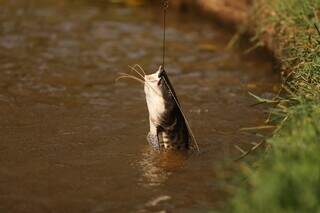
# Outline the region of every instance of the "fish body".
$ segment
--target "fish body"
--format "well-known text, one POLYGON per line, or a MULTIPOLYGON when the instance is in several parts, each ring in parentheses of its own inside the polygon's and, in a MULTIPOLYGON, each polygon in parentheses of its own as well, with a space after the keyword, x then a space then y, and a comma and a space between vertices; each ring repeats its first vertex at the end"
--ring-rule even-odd
POLYGON ((159 150, 185 150, 189 148, 189 140, 190 136, 186 121, 182 113, 177 97, 173 88, 166 73, 160 65, 159 69, 156 73, 149 75, 145 75, 145 81, 144 88, 149 115, 150 130, 148 134, 147 139, 149 143, 154 149, 159 150))

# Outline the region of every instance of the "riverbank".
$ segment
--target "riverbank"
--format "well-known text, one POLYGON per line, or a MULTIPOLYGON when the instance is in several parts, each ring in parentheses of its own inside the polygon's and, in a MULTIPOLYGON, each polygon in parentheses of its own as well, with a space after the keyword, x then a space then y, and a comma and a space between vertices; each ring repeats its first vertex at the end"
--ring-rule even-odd
MULTIPOLYGON (((283 85, 279 97, 269 101, 271 115, 268 125, 276 125, 272 138, 268 139, 267 143, 271 149, 265 154, 258 155, 259 160, 252 166, 243 164, 245 181, 237 183, 238 188, 232 202, 232 211, 237 212, 320 212, 320 206, 320 124, 320 34, 315 25, 319 26, 320 12, 320 0, 308 0, 304 1, 298 0, 257 0, 250 7, 250 1, 242 1, 242 9, 235 7, 240 1, 220 1, 222 5, 235 9, 233 14, 238 14, 237 18, 233 15, 229 16, 223 13, 225 7, 218 11, 214 8, 220 6, 214 1, 203 1, 199 0, 192 3, 204 8, 206 12, 212 13, 214 17, 218 17, 219 22, 225 22, 234 26, 241 27, 253 35, 253 39, 258 46, 266 47, 276 58, 280 63, 279 71, 283 76, 283 85)), ((184 7, 191 2, 178 0, 175 6, 184 7)))
POLYGON ((251 8, 252 4, 252 0, 194 0, 174 0, 170 3, 173 7, 178 8, 182 10, 186 10, 196 8, 197 10, 201 10, 201 12, 213 17, 215 21, 233 28, 236 28, 246 23, 249 17, 249 13, 248 12, 251 8))
POLYGON ((256 41, 273 51, 281 64, 281 70, 284 75, 283 98, 278 97, 271 110, 272 116, 271 122, 277 125, 272 138, 267 141, 273 147, 258 163, 258 168, 247 170, 246 186, 239 190, 233 201, 234 212, 320 212, 320 206, 320 131, 320 32, 316 30, 315 23, 319 26, 320 10, 320 1, 316 0, 301 1, 293 0, 284 1, 280 0, 260 0, 255 3, 250 22, 255 34, 256 41))

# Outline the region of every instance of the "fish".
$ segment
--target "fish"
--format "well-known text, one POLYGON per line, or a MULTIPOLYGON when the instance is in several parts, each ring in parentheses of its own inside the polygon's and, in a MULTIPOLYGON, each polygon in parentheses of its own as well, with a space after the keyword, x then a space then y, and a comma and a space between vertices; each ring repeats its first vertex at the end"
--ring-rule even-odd
POLYGON ((133 66, 128 66, 139 76, 135 76, 127 73, 120 73, 120 76, 115 80, 117 81, 123 79, 131 79, 143 84, 144 86, 144 90, 149 116, 149 122, 150 128, 146 138, 148 142, 154 150, 163 151, 170 150, 174 151, 179 150, 188 150, 195 147, 199 153, 200 150, 194 135, 183 112, 175 91, 163 66, 160 66, 158 70, 155 73, 147 75, 144 71, 141 66, 137 64, 133 66), (193 142, 195 146, 191 146, 191 142, 193 142))
POLYGON ((147 137, 148 143, 156 150, 188 150, 190 147, 190 132, 184 115, 181 109, 177 96, 173 87, 165 70, 160 65, 159 70, 152 74, 144 76, 144 89, 149 116, 149 121, 150 129, 147 137))

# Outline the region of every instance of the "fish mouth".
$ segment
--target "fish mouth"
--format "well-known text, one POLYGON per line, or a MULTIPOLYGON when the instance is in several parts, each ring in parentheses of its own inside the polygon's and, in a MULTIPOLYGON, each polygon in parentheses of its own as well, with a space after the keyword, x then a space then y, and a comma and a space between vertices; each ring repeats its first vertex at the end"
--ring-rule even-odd
POLYGON ((157 72, 158 74, 158 78, 162 78, 162 77, 165 73, 165 71, 162 65, 161 64, 157 72))

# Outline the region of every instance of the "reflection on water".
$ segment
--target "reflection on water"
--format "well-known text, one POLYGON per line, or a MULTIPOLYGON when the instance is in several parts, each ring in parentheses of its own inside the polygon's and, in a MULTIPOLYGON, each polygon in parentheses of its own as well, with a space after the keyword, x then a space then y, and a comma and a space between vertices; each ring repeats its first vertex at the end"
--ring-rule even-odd
POLYGON ((271 64, 253 56, 242 56, 238 51, 228 51, 224 48, 230 38, 228 34, 221 32, 212 25, 189 14, 181 15, 170 12, 168 18, 168 48, 167 69, 201 149, 201 154, 180 155, 155 153, 150 150, 146 138, 148 127, 148 115, 142 86, 131 81, 113 82, 120 72, 128 72, 128 65, 140 64, 148 74, 154 72, 161 62, 162 19, 158 10, 146 7, 127 7, 96 0, 63 1, 49 0, 0 1, 0 192, 0 212, 152 212, 165 210, 169 212, 204 211, 223 205, 225 199, 222 173, 228 173, 225 167, 217 169, 240 154, 233 146, 249 147, 251 142, 259 142, 260 135, 240 132, 240 128, 260 125, 265 117, 263 109, 250 107, 255 101, 246 92, 251 91, 264 97, 273 95, 276 79, 271 72, 271 64))
POLYGON ((179 168, 182 168, 186 162, 187 158, 187 153, 166 152, 162 153, 158 152, 155 152, 149 148, 145 149, 142 155, 141 161, 139 161, 139 166, 141 167, 142 175, 141 183, 146 186, 159 186, 164 183, 169 177, 172 173, 172 171, 177 172, 179 171, 179 168))

